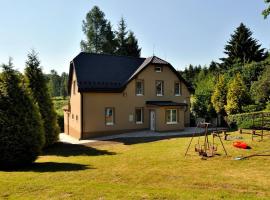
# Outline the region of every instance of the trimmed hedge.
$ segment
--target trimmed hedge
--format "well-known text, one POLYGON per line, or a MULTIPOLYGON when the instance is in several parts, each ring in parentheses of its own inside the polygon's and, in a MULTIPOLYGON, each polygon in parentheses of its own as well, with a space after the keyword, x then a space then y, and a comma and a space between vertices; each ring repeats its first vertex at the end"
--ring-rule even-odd
POLYGON ((259 129, 263 128, 266 129, 270 129, 270 112, 266 112, 262 111, 260 112, 254 112, 238 114, 233 115, 229 115, 227 119, 228 122, 231 127, 237 126, 238 128, 251 129, 259 129), (264 120, 264 124, 262 124, 262 116, 264 120))

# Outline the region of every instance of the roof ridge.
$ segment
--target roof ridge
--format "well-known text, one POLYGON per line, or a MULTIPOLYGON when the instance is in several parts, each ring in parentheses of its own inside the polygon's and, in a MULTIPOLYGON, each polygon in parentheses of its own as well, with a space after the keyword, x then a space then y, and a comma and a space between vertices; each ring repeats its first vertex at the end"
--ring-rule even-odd
POLYGON ((143 57, 128 56, 122 55, 118 55, 106 53, 100 53, 86 52, 82 51, 78 54, 80 55, 81 54, 89 54, 87 55, 91 54, 101 56, 105 55, 103 56, 121 57, 129 58, 136 59, 147 59, 143 57))

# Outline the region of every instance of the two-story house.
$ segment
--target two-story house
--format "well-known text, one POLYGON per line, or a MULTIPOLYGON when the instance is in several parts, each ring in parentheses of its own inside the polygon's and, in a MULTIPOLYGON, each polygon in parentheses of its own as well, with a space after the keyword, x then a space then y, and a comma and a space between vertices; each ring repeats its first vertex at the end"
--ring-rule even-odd
POLYGON ((65 133, 74 137, 80 139, 111 134, 116 134, 131 131, 145 130, 160 131, 171 131, 180 130, 189 125, 190 119, 190 93, 188 85, 178 72, 167 62, 155 56, 147 58, 137 58, 133 57, 86 53, 81 53, 73 59, 70 64, 68 89, 69 87, 70 100, 69 105, 64 110, 64 119, 65 133))

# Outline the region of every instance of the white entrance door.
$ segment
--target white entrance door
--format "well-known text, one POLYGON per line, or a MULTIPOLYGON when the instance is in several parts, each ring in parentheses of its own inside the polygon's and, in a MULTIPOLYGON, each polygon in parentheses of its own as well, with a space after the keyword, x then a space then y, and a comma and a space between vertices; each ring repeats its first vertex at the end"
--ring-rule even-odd
POLYGON ((150 130, 155 131, 155 111, 154 110, 150 110, 150 130))

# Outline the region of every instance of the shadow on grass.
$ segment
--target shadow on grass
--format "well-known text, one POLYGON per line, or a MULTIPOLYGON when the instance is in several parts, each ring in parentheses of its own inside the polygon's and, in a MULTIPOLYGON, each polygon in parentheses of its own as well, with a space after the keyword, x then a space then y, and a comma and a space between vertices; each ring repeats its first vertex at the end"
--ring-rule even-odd
POLYGON ((176 138, 187 137, 189 136, 182 136, 176 135, 178 136, 163 136, 157 137, 159 136, 153 137, 129 137, 117 138, 109 140, 110 141, 112 141, 122 143, 125 145, 130 145, 144 143, 154 142, 164 140, 176 138))
POLYGON ((116 153, 105 150, 102 150, 98 149, 88 146, 76 144, 71 144, 58 142, 58 143, 55 144, 43 150, 43 154, 41 155, 53 155, 66 157, 71 156, 84 156, 82 155, 91 156, 110 155, 115 155, 116 153))
POLYGON ((93 168, 92 168, 87 165, 78 164, 72 163, 66 163, 48 162, 44 162, 40 163, 34 163, 30 165, 16 168, 9 168, 0 169, 0 171, 13 172, 51 172, 70 171, 77 171, 89 169, 95 169, 93 168))

